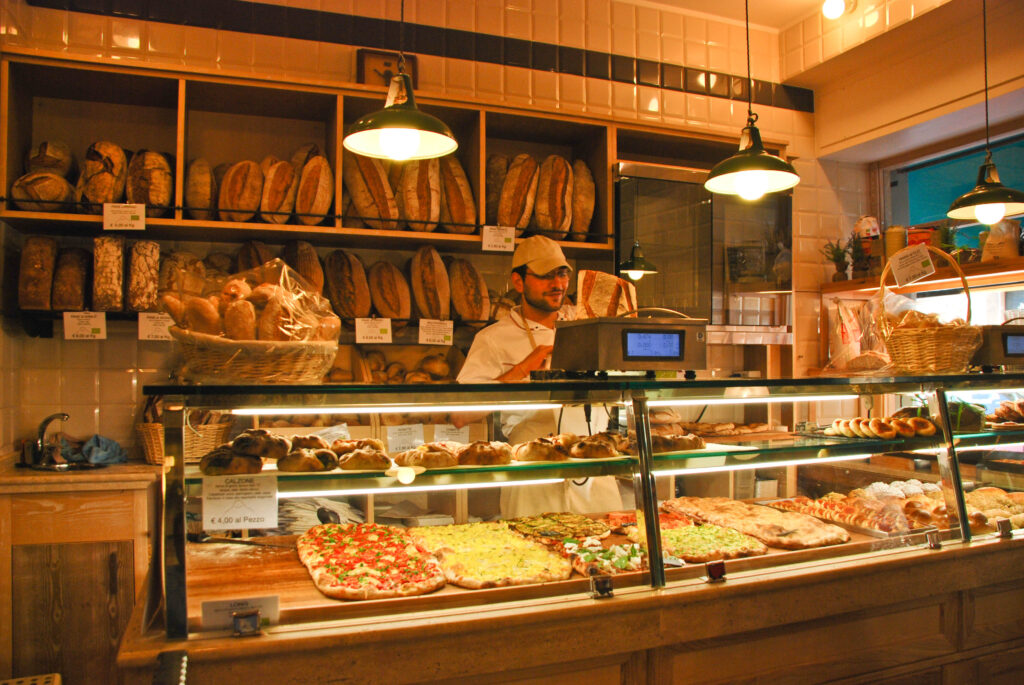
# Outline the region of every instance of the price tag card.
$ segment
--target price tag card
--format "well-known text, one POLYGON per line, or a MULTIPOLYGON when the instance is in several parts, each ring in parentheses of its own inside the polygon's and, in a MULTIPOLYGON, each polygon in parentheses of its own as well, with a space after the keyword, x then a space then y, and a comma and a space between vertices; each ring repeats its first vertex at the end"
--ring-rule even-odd
POLYGON ((388 451, 393 452, 398 452, 413 449, 425 443, 423 428, 423 424, 411 424, 407 425, 387 426, 388 451))
POLYGON ((515 248, 515 227, 507 226, 496 226, 486 225, 482 227, 482 251, 513 252, 515 248))
POLYGON ((279 596, 263 596, 225 600, 205 601, 201 603, 202 623, 203 628, 212 630, 229 629, 233 628, 233 613, 259 610, 261 626, 279 623, 279 596))
POLYGON ((103 230, 145 230, 145 221, 146 217, 144 204, 103 203, 103 230))
POLYGON ((392 343, 392 334, 391 319, 387 318, 357 318, 355 321, 355 327, 356 343, 392 343))
POLYGON ((203 476, 202 488, 203 522, 204 528, 218 530, 247 528, 252 529, 274 528, 278 527, 277 478, 276 474, 261 474, 237 476, 203 476))
POLYGON ((346 423, 341 423, 333 426, 317 430, 316 434, 323 438, 329 445, 336 440, 346 440, 351 438, 350 432, 346 423))
POLYGON ((419 336, 418 343, 424 345, 451 345, 453 337, 453 321, 447 320, 419 319, 419 336))
POLYGON ((149 341, 171 341, 173 339, 168 330, 169 326, 174 324, 173 320, 167 313, 162 313, 140 312, 138 322, 138 339, 149 341))
POLYGON ((64 340, 103 340, 107 339, 106 328, 106 316, 104 312, 63 312, 64 340))
POLYGON ((891 260, 893 273, 898 287, 913 283, 934 273, 935 268, 927 248, 924 244, 918 244, 900 251, 891 260))
POLYGON ((439 424, 434 426, 434 441, 452 441, 466 444, 470 443, 469 434, 469 426, 464 426, 461 428, 457 428, 453 425, 449 424, 439 424))

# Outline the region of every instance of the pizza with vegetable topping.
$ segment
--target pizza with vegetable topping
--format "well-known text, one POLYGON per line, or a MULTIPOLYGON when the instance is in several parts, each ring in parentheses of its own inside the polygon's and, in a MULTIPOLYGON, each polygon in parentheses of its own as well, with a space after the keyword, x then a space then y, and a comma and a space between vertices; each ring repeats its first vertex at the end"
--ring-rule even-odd
POLYGON ((572 560, 573 569, 585 577, 600 574, 610 575, 640 571, 647 567, 644 553, 639 544, 611 545, 606 548, 601 539, 591 537, 580 540, 568 538, 562 541, 563 550, 572 560))
POLYGON ((691 563, 703 563, 709 561, 767 554, 767 547, 756 539, 732 529, 709 524, 670 529, 661 529, 663 552, 691 563))
POLYGON ((605 522, 574 513, 560 512, 514 518, 507 521, 508 526, 520 534, 537 538, 546 544, 556 543, 565 538, 583 539, 589 537, 604 538, 611 534, 611 529, 605 522))
POLYGON ((531 584, 568 579, 572 572, 572 566, 568 560, 534 540, 525 538, 515 533, 502 523, 483 522, 477 523, 421 527, 409 529, 409 534, 416 543, 436 556, 448 582, 464 588, 475 589, 531 584))
POLYGON ((445 586, 445 574, 432 556, 420 550, 402 530, 388 526, 373 524, 323 524, 311 528, 299 537, 296 544, 299 557, 308 570, 317 589, 329 598, 354 600, 390 598, 425 594, 445 586))

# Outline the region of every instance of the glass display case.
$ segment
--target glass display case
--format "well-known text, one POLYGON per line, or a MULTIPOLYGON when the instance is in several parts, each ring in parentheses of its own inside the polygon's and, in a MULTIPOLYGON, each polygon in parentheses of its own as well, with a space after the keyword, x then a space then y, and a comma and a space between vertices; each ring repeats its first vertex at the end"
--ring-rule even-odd
POLYGON ((883 378, 668 380, 641 377, 478 385, 145 386, 146 395, 163 395, 165 435, 163 543, 160 562, 168 637, 221 636, 240 627, 230 621, 258 609, 260 621, 280 626, 427 611, 480 610, 510 602, 552 601, 556 597, 642 593, 667 585, 694 584, 806 563, 819 565, 959 543, 980 535, 1008 535, 1024 523, 1023 474, 1024 415, 1006 410, 1024 390, 1024 374, 883 378), (267 459, 258 475, 270 484, 252 489, 252 474, 211 476, 183 457, 183 435, 197 411, 231 411, 238 429, 259 427, 288 436, 319 432, 331 443, 336 436, 379 440, 391 459, 420 443, 443 442, 456 460, 424 464, 398 459, 379 469, 286 472, 267 459), (401 531, 448 579, 414 596, 347 601, 320 590, 295 550, 302 533, 337 514, 340 520, 401 531), (502 442, 514 420, 546 413, 554 418, 555 434, 541 456, 528 451, 520 424, 503 463, 458 463, 466 443, 502 442), (508 537, 480 542, 496 532, 526 542, 548 573, 523 570, 530 562, 508 537), (731 406, 738 418, 731 422, 701 422, 708 406, 731 406), (284 428, 281 417, 326 416, 321 427, 284 428), (278 515, 272 526, 246 522, 269 499, 278 515), (572 447, 600 442, 613 445, 592 450, 572 447), (791 425, 794 414, 814 417, 791 425))

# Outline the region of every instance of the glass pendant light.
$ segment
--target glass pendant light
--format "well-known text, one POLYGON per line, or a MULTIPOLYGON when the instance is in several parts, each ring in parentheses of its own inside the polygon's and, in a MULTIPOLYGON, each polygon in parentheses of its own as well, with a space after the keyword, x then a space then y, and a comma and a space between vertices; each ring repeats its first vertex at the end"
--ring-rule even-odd
POLYGON ((949 218, 964 220, 975 220, 984 224, 995 224, 1002 220, 1004 216, 1024 213, 1024 193, 1001 185, 996 167, 992 160, 990 139, 987 55, 987 21, 986 0, 982 0, 983 22, 984 78, 986 153, 985 162, 980 166, 975 188, 957 198, 946 213, 949 218))
POLYGON ((415 103, 411 77, 404 72, 404 0, 402 0, 401 11, 398 74, 392 78, 384 109, 366 115, 351 125, 348 133, 343 140, 343 146, 352 152, 364 156, 402 161, 440 157, 454 152, 459 147, 449 127, 437 118, 419 110, 415 103), (399 94, 404 92, 405 101, 396 103, 399 94))
POLYGON ((620 273, 624 273, 629 278, 634 281, 639 281, 644 275, 658 273, 654 264, 645 259, 638 240, 635 240, 630 257, 626 260, 620 263, 618 267, 620 273))
POLYGON ((821 9, 823 15, 826 19, 833 20, 837 19, 847 12, 852 10, 855 6, 857 0, 824 0, 821 9))
POLYGON ((756 126, 757 116, 752 110, 752 96, 753 84, 751 75, 750 56, 749 0, 745 0, 748 85, 748 121, 741 134, 739 152, 714 166, 704 184, 705 188, 712 193, 737 195, 746 200, 757 200, 766 193, 782 191, 796 186, 800 179, 793 166, 784 160, 767 152, 763 145, 759 131, 756 126))

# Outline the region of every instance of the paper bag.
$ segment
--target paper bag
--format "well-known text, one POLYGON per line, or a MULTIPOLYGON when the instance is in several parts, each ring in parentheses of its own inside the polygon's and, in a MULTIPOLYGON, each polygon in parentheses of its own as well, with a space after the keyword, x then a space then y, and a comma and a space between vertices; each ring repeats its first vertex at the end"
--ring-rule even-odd
POLYGON ((631 316, 635 317, 637 307, 635 286, 626 280, 607 273, 590 270, 582 270, 578 272, 576 318, 580 319, 618 316, 627 312, 634 312, 631 316))

